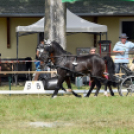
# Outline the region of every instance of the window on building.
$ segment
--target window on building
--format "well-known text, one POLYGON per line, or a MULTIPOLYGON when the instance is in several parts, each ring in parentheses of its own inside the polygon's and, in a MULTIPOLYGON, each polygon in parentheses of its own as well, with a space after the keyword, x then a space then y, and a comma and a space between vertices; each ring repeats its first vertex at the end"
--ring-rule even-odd
POLYGON ((134 21, 122 21, 122 33, 126 33, 129 38, 129 40, 134 40, 134 21))

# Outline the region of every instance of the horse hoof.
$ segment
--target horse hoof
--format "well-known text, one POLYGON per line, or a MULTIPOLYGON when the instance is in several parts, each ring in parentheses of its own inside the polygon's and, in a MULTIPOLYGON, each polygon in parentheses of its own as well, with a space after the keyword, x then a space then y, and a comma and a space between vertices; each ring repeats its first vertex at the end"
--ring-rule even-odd
POLYGON ((109 97, 109 95, 108 94, 104 94, 104 96, 109 97))
POLYGON ((53 99, 57 98, 57 96, 52 96, 52 100, 53 99))
POLYGON ((76 97, 81 98, 81 95, 77 95, 76 97))
POLYGON ((90 97, 87 95, 83 95, 83 97, 90 97))
POLYGON ((111 94, 111 96, 114 96, 114 94, 111 94))
POLYGON ((104 93, 104 96, 108 96, 108 94, 106 90, 104 93))

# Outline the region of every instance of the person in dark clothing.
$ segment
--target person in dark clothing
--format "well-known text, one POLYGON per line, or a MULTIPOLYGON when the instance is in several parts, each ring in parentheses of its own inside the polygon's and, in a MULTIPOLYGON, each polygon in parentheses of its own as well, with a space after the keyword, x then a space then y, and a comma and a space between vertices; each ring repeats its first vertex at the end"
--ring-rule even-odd
MULTIPOLYGON (((42 70, 41 67, 42 63, 43 65, 43 61, 39 60, 40 54, 40 53, 44 51, 44 40, 43 39, 41 40, 39 45, 37 45, 36 52, 36 58, 35 56, 36 62, 35 60, 36 71, 41 71, 42 70)), ((35 74, 34 75, 33 80, 38 80, 39 74, 39 73, 35 74)))

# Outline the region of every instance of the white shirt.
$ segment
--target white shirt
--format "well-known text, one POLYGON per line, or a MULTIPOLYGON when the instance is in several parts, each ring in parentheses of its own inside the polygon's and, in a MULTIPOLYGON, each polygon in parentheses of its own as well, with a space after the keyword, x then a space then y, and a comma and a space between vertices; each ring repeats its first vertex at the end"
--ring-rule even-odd
POLYGON ((122 56, 120 53, 116 54, 114 62, 117 63, 129 63, 129 58, 128 54, 131 48, 132 49, 134 47, 134 43, 130 42, 131 41, 126 41, 125 45, 124 43, 123 45, 121 41, 118 41, 115 45, 113 49, 113 51, 124 51, 125 52, 122 56))

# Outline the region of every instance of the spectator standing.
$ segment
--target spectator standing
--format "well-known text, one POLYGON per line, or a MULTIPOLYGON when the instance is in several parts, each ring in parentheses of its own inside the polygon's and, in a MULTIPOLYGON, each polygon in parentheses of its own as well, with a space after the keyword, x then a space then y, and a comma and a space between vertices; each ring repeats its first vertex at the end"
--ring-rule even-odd
MULTIPOLYGON (((44 39, 41 40, 39 45, 37 45, 36 52, 36 58, 35 56, 36 62, 35 60, 36 71, 41 71, 41 66, 43 63, 44 62, 40 60, 39 62, 40 53, 44 51, 44 39)), ((40 73, 35 73, 37 74, 34 74, 33 80, 38 80, 39 74, 40 73)))

